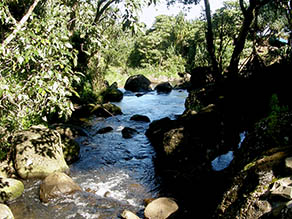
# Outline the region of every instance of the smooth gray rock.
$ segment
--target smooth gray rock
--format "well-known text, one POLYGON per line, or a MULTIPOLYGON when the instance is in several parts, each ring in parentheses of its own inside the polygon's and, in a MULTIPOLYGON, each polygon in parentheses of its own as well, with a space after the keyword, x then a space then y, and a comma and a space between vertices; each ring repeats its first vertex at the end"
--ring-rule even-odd
POLYGON ((14 217, 9 207, 3 204, 0 204, 0 219, 14 219, 14 217))
POLYGON ((167 218, 178 210, 179 207, 178 206, 176 203, 176 202, 169 198, 163 197, 161 198, 155 199, 155 200, 149 203, 145 209, 144 214, 146 218, 153 219, 165 219, 167 218))
POLYGON ((122 218, 127 219, 141 219, 139 217, 132 212, 128 210, 124 210, 121 215, 122 218))

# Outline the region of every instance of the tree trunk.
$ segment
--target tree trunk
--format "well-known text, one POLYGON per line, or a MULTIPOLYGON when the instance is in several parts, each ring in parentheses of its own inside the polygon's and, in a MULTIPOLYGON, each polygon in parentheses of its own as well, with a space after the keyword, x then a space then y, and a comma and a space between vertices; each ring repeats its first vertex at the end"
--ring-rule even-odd
POLYGON ((213 76, 215 79, 219 79, 221 74, 220 74, 218 66, 218 63, 216 59, 215 53, 215 49, 214 40, 213 42, 214 37, 212 27, 211 12, 210 7, 209 0, 204 0, 205 6, 205 10, 207 22, 207 29, 206 34, 207 48, 212 66, 213 76))
POLYGON ((241 52, 243 51, 246 39, 249 32, 249 29, 254 19, 255 9, 256 8, 253 8, 249 7, 245 14, 244 19, 239 35, 236 40, 235 48, 234 48, 232 56, 230 62, 228 72, 230 77, 236 77, 238 74, 238 67, 240 59, 241 52))
POLYGON ((240 59, 240 56, 244 48, 246 39, 248 35, 251 26, 254 20, 256 15, 255 14, 257 9, 258 9, 269 2, 271 0, 262 0, 264 1, 256 0, 251 0, 249 1, 250 3, 248 8, 247 9, 244 7, 243 0, 239 0, 240 2, 240 6, 243 13, 244 17, 243 23, 241 27, 240 32, 236 40, 235 45, 228 69, 228 77, 234 78, 238 77, 238 67, 240 59))

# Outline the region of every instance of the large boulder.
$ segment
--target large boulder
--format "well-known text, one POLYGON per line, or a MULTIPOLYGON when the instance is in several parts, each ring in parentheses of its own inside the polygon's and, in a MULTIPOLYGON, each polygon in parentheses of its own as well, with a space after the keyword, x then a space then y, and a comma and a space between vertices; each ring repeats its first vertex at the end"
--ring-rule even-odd
POLYGON ((153 219, 165 219, 167 218, 178 210, 178 206, 176 203, 176 202, 169 198, 161 197, 163 198, 159 198, 149 203, 146 207, 144 213, 146 218, 153 219))
POLYGON ((155 90, 159 93, 169 93, 171 92, 173 88, 171 84, 168 82, 164 82, 159 84, 155 87, 155 90))
POLYGON ((151 85, 151 81, 145 77, 146 76, 139 74, 141 75, 134 75, 128 78, 125 84, 125 89, 134 92, 140 92, 149 91, 151 90, 150 85, 151 85))
POLYGON ((277 119, 273 120, 263 119, 256 124, 247 133, 245 138, 240 147, 234 154, 234 158, 227 170, 228 176, 230 182, 225 184, 224 193, 215 213, 213 218, 291 218, 291 206, 289 202, 292 198, 292 187, 291 170, 289 170, 289 163, 291 154, 292 132, 291 121, 292 117, 292 113, 285 113, 282 115, 277 115, 277 119))
POLYGON ((14 168, 19 176, 24 179, 33 178, 43 178, 56 171, 63 172, 68 172, 69 168, 65 161, 63 151, 63 146, 61 142, 61 138, 58 132, 41 125, 39 126, 33 126, 28 130, 15 133, 11 141, 12 144, 14 168))
POLYGON ((42 202, 49 202, 49 200, 55 198, 60 197, 67 194, 71 194, 81 190, 80 186, 75 183, 70 177, 63 173, 59 172, 55 172, 46 177, 43 181, 40 187, 40 198, 42 202))
POLYGON ((0 219, 14 219, 14 217, 9 207, 3 204, 0 204, 0 219))
POLYGON ((16 199, 21 196, 24 190, 24 186, 22 182, 18 180, 10 178, 1 178, 0 176, 0 202, 2 202, 11 201, 16 199))

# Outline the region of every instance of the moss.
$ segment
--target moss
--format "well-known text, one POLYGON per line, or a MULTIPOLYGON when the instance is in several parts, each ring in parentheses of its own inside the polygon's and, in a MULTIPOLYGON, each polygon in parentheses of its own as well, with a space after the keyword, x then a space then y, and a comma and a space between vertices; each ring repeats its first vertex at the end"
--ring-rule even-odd
MULTIPOLYGON (((282 148, 282 151, 276 151, 276 149, 274 148, 262 154, 262 156, 244 166, 243 171, 247 171, 254 167, 261 170, 270 169, 280 164, 285 158, 289 156, 290 152, 290 150, 286 150, 282 148), (273 152, 274 153, 269 153, 269 152, 273 152)), ((287 147, 286 149, 288 149, 287 147)))
POLYGON ((243 169, 243 171, 247 171, 256 165, 256 161, 255 161, 248 163, 243 169))

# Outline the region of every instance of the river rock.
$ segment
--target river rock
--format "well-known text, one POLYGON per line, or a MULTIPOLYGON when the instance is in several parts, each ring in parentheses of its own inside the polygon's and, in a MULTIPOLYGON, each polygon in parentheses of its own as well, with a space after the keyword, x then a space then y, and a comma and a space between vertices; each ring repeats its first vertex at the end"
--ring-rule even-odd
POLYGON ((289 168, 287 169, 292 170, 292 157, 289 157, 285 159, 285 164, 286 168, 289 168))
POLYGON ((280 179, 276 181, 273 185, 272 189, 270 190, 271 194, 271 195, 276 196, 280 196, 285 198, 289 200, 292 199, 292 177, 287 177, 280 179))
POLYGON ((101 102, 105 102, 103 103, 110 102, 120 102, 123 98, 123 92, 119 90, 116 86, 113 85, 105 89, 100 92, 101 100, 101 102))
POLYGON ((13 165, 14 164, 10 161, 5 160, 0 162, 0 177, 5 178, 14 177, 15 175, 15 171, 13 165))
POLYGON ((146 218, 153 219, 165 219, 167 218, 178 210, 178 206, 176 203, 176 202, 169 198, 163 197, 161 198, 159 198, 149 203, 145 209, 144 213, 146 218))
POLYGON ((62 196, 66 194, 71 194, 77 191, 81 191, 81 190, 80 186, 75 183, 70 177, 63 173, 59 172, 56 172, 49 175, 45 178, 40 186, 40 198, 42 202, 49 202, 50 199, 56 198, 62 196))
POLYGON ((105 103, 107 104, 98 104, 92 108, 91 113, 92 114, 93 114, 100 117, 109 117, 123 114, 121 108, 115 105, 110 103, 105 103))
POLYGON ((127 127, 126 127, 122 130, 122 134, 123 138, 127 138, 125 139, 131 138, 135 135, 139 133, 135 130, 135 129, 127 127))
POLYGON ((114 129, 112 127, 108 126, 109 127, 105 127, 100 129, 95 133, 98 134, 104 134, 112 131, 114 129))
POLYGON ((166 155, 171 155, 175 153, 175 152, 180 146, 184 140, 184 128, 174 128, 176 129, 172 129, 164 134, 163 140, 163 144, 164 148, 163 148, 166 155))
POLYGON ((65 161, 63 151, 63 145, 61 142, 61 138, 58 132, 45 127, 41 125, 32 127, 28 130, 15 133, 12 139, 13 158, 14 164, 15 169, 19 176, 24 179, 33 178, 43 178, 49 175, 50 173, 58 171, 61 172, 68 172, 69 168, 65 161))
POLYGON ((24 186, 22 182, 18 180, 10 178, 1 178, 0 176, 0 202, 2 202, 11 201, 16 199, 21 196, 24 190, 24 186))
POLYGON ((150 122, 150 120, 147 116, 141 115, 135 114, 137 115, 133 115, 130 119, 130 120, 144 122, 148 122, 146 123, 150 122))
POLYGON ((132 212, 128 210, 124 210, 121 215, 122 218, 127 219, 141 219, 139 217, 132 212))
POLYGON ((164 82, 159 84, 155 87, 155 90, 159 93, 169 93, 171 92, 173 88, 171 84, 168 82, 164 82))
POLYGON ((151 83, 152 82, 143 75, 139 74, 140 75, 134 75, 128 78, 125 84, 124 88, 127 90, 134 92, 139 92, 150 91, 151 89, 150 87, 151 83))
POLYGON ((3 204, 0 204, 0 219, 14 219, 14 217, 9 207, 3 204))

